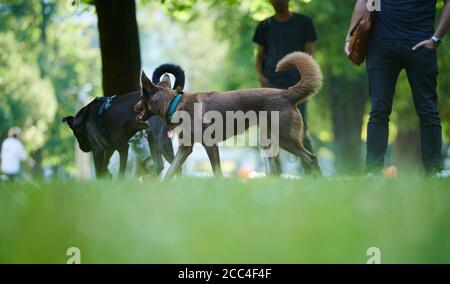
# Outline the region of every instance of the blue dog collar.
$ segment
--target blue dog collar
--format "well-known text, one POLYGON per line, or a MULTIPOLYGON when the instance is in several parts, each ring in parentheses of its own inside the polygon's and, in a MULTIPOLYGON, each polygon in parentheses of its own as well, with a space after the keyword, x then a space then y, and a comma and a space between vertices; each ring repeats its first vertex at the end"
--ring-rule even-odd
POLYGON ((109 110, 112 105, 112 101, 116 98, 116 95, 115 95, 111 97, 104 97, 96 98, 99 100, 103 102, 98 112, 99 116, 101 116, 108 110, 109 110))
POLYGON ((102 102, 102 103, 98 110, 98 115, 99 117, 98 124, 101 131, 104 131, 103 124, 103 117, 106 112, 111 108, 113 100, 116 98, 116 95, 110 97, 109 96, 103 97, 97 97, 96 100, 98 100, 102 102))
POLYGON ((182 92, 178 92, 177 94, 172 100, 169 105, 169 107, 166 113, 166 116, 167 124, 171 125, 171 119, 176 110, 179 103, 184 93, 182 92))

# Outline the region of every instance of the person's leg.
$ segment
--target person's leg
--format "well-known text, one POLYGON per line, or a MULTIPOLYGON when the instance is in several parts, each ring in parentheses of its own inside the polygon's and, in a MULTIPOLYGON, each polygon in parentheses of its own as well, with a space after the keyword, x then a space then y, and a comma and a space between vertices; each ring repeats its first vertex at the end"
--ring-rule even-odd
POLYGON ((410 55, 407 59, 406 70, 409 82, 413 93, 415 108, 420 120, 422 161, 426 172, 430 174, 438 172, 442 170, 442 131, 440 118, 437 105, 437 78, 438 72, 436 51, 423 48, 416 51, 412 51, 410 55))
POLYGON ((388 125, 390 115, 392 111, 392 107, 393 97, 395 93, 395 86, 402 67, 400 62, 397 57, 395 46, 392 42, 381 40, 377 40, 370 46, 366 64, 369 81, 369 94, 371 102, 371 110, 367 130, 367 145, 366 168, 366 173, 370 173, 379 174, 384 166, 384 157, 387 149, 389 129, 388 125))
POLYGON ((17 174, 6 174, 6 175, 8 179, 8 181, 12 182, 16 181, 17 174))

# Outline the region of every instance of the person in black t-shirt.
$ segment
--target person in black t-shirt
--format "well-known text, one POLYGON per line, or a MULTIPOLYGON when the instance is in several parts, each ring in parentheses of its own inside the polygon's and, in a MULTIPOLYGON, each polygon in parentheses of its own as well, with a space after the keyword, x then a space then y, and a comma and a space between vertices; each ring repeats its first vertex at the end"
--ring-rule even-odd
MULTIPOLYGON (((388 143, 388 123, 391 112, 396 83, 401 71, 405 69, 412 91, 416 111, 420 121, 422 161, 427 174, 435 174, 440 172, 442 168, 442 137, 441 123, 437 103, 437 85, 438 67, 436 50, 450 25, 450 1, 446 1, 438 27, 434 30, 437 0, 376 0, 379 8, 374 15, 374 23, 367 56, 366 67, 369 79, 369 93, 371 101, 371 110, 368 126, 367 143, 366 171, 368 175, 379 174, 384 165, 384 158, 388 143)), ((356 24, 372 1, 367 4, 369 0, 357 0, 350 27, 356 24)), ((345 48, 347 56, 350 37, 348 32, 345 48)))
POLYGON ((317 36, 314 26, 311 19, 304 15, 289 11, 288 4, 289 0, 270 0, 277 14, 266 19, 259 23, 256 29, 253 40, 258 45, 257 72, 261 85, 282 88, 287 88, 296 84, 299 80, 299 72, 295 69, 282 72, 275 72, 276 64, 285 56, 290 53, 297 51, 301 51, 306 52, 312 55, 317 36))
MULTIPOLYGON (((294 85, 299 82, 300 76, 299 72, 295 69, 281 72, 275 72, 277 62, 288 54, 296 51, 300 51, 313 54, 315 42, 317 41, 317 35, 312 20, 307 16, 289 11, 289 0, 270 0, 275 11, 275 15, 264 20, 258 24, 252 41, 257 44, 258 53, 257 51, 256 68, 258 78, 262 87, 266 87, 286 89, 294 85)), ((312 146, 306 131, 307 130, 306 115, 306 103, 298 106, 303 118, 305 130, 304 147, 313 154, 312 146)), ((310 170, 309 166, 303 163, 305 170, 310 170)))

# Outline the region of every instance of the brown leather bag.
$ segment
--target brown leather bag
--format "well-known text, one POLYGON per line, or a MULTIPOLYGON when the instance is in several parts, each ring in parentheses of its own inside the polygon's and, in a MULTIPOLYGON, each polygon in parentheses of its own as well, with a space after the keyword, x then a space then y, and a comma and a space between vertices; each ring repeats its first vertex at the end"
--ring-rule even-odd
POLYGON ((367 55, 369 42, 370 40, 373 23, 373 12, 366 10, 362 17, 351 31, 350 36, 349 53, 348 57, 353 64, 357 65, 362 64, 365 60, 367 55))

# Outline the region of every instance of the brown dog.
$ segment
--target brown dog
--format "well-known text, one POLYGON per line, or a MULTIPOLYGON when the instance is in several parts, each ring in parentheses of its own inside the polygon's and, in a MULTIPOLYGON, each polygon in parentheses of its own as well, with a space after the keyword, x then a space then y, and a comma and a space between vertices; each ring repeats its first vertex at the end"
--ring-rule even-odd
MULTIPOLYGON (((321 89, 323 77, 319 66, 311 56, 301 52, 294 52, 283 58, 277 65, 277 72, 297 67, 301 75, 301 81, 288 89, 261 88, 240 90, 225 92, 193 93, 184 93, 176 107, 176 111, 183 111, 194 117, 194 104, 202 103, 202 112, 215 111, 225 115, 224 113, 241 111, 245 113, 250 111, 259 112, 263 111, 270 112, 278 112, 279 125, 271 125, 271 127, 279 127, 279 135, 278 139, 280 147, 302 159, 309 164, 320 174, 320 170, 316 156, 305 149, 303 145, 303 120, 296 106, 321 89)), ((135 110, 141 113, 137 116, 145 118, 151 115, 157 115, 168 121, 168 110, 178 93, 172 90, 169 76, 165 75, 160 84, 156 85, 142 72, 141 77, 141 101, 135 106, 135 110)), ((217 145, 208 146, 200 140, 196 140, 192 132, 193 138, 190 145, 180 145, 174 161, 165 178, 170 178, 178 171, 191 152, 193 143, 202 143, 206 150, 215 175, 221 175, 221 170, 219 152, 217 145)), ((275 169, 275 161, 273 157, 268 157, 268 173, 273 173, 275 169)), ((224 140, 234 135, 241 133, 251 125, 246 124, 244 129, 236 130, 230 135, 222 134, 224 140)), ((192 118, 192 124, 201 123, 200 129, 204 132, 210 124, 203 121, 199 122, 192 118)), ((171 129, 178 124, 170 124, 171 129)), ((269 116, 269 126, 271 123, 269 116)))

